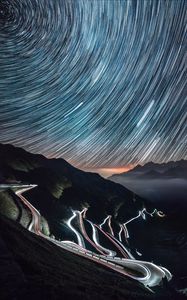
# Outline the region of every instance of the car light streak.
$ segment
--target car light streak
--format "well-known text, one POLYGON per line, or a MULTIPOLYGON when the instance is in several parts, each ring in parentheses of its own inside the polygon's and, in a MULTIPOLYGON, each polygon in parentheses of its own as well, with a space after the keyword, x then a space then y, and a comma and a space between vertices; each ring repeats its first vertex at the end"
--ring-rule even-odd
POLYGON ((111 224, 111 220, 112 216, 110 215, 108 219, 108 224, 110 231, 111 235, 115 236, 114 235, 114 234, 111 224))
POLYGON ((162 218, 166 216, 162 211, 157 211, 157 215, 162 218))
POLYGON ((82 214, 80 211, 76 211, 77 216, 78 215, 80 227, 82 233, 86 240, 100 253, 104 255, 104 252, 94 243, 92 241, 87 234, 85 229, 83 221, 82 214))
POLYGON ((116 252, 113 251, 109 249, 107 249, 100 245, 99 241, 98 234, 97 230, 94 225, 91 221, 87 220, 91 225, 93 233, 93 240, 96 245, 104 252, 109 256, 113 256, 112 257, 116 256, 116 252))
POLYGON ((109 217, 109 214, 99 226, 101 229, 104 224, 105 224, 109 217))
POLYGON ((123 244, 113 236, 110 236, 111 240, 112 238, 117 245, 118 243, 119 248, 120 246, 122 250, 123 249, 125 252, 128 258, 133 259, 135 259, 133 256, 123 244))
POLYGON ((99 225, 94 224, 96 228, 97 227, 111 242, 118 248, 118 249, 124 257, 128 257, 127 254, 122 250, 124 249, 120 249, 122 248, 114 241, 112 237, 108 235, 105 231, 98 226, 99 225))
POLYGON ((123 226, 123 229, 126 241, 129 237, 129 233, 127 228, 125 224, 121 225, 123 226))
POLYGON ((66 223, 69 228, 74 232, 77 238, 79 246, 83 247, 84 249, 85 247, 85 245, 84 240, 80 233, 71 225, 72 220, 76 217, 76 213, 77 212, 73 211, 73 214, 70 218, 66 223))
POLYGON ((86 216, 86 213, 88 209, 89 208, 84 208, 81 213, 82 213, 82 216, 85 220, 86 216))
MULTIPOLYGON (((142 283, 148 290, 153 291, 148 287, 153 287, 159 284, 165 276, 169 280, 171 281, 172 275, 166 268, 158 266, 152 263, 144 261, 141 261, 130 258, 127 257, 127 253, 130 257, 131 255, 129 252, 125 253, 126 258, 117 258, 106 256, 96 254, 73 242, 69 241, 58 241, 54 239, 44 235, 41 231, 41 216, 38 210, 35 209, 30 203, 22 194, 26 191, 36 186, 36 185, 25 187, 14 193, 19 197, 19 198, 28 208, 32 214, 32 226, 29 226, 30 231, 32 231, 36 234, 48 240, 58 246, 66 250, 94 261, 116 271, 121 274, 134 279, 142 283), (132 273, 137 271, 139 274, 135 275, 132 273), (125 268, 129 268, 126 271, 125 268)), ((71 222, 76 216, 78 216, 81 228, 84 233, 84 237, 87 235, 84 226, 82 216, 84 214, 84 210, 81 212, 77 211, 73 211, 73 215, 67 222, 70 228, 74 233, 77 232, 79 237, 82 236, 72 227, 71 222)), ((123 252, 121 248, 118 244, 122 245, 122 243, 113 236, 104 232, 100 225, 91 224, 96 227, 115 244, 117 248, 123 252)), ((95 239, 97 242, 97 238, 95 234, 95 239)), ((132 221, 132 219, 127 222, 132 221)), ((106 218, 104 221, 106 222, 106 218)))
POLYGON ((142 217, 142 211, 139 211, 138 215, 132 218, 123 224, 125 225, 125 226, 136 219, 138 219, 141 215, 142 217))
POLYGON ((122 237, 121 236, 123 229, 122 225, 120 223, 120 230, 118 234, 119 238, 119 241, 122 242, 122 237))
POLYGON ((107 222, 109 230, 112 235, 114 235, 114 234, 111 224, 111 217, 113 216, 110 215, 109 214, 99 226, 101 229, 103 225, 107 222))
POLYGON ((136 252, 138 256, 142 256, 142 252, 141 254, 136 248, 136 252))

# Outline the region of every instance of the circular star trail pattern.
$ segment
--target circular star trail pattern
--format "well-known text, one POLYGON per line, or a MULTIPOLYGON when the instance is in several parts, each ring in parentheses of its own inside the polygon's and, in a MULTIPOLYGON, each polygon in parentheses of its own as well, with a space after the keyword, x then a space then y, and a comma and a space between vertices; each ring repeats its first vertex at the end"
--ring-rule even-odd
POLYGON ((0 141, 22 147, 35 153, 41 153, 49 157, 62 157, 79 167, 92 168, 122 166, 150 161, 163 162, 187 158, 186 131, 186 118, 187 104, 185 90, 186 86, 185 49, 186 1, 146 0, 129 1, 105 0, 2 0, 0 4, 0 141))

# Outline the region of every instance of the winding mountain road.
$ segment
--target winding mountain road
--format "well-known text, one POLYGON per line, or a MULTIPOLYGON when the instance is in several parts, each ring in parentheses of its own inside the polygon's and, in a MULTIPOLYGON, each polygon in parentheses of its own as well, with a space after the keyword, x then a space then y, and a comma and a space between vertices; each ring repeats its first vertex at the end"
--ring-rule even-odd
POLYGON ((82 212, 77 211, 73 211, 73 215, 67 223, 69 227, 76 235, 78 240, 78 244, 70 241, 58 241, 54 239, 43 234, 41 230, 41 217, 40 213, 23 195, 23 193, 31 189, 36 187, 36 185, 21 185, 20 183, 19 188, 15 193, 19 198, 27 207, 31 211, 32 215, 32 220, 29 226, 28 230, 44 238, 58 246, 66 250, 96 262, 109 268, 121 274, 131 278, 140 282, 149 289, 155 286, 160 284, 163 278, 167 278, 168 282, 172 277, 171 273, 166 269, 149 262, 134 259, 128 250, 123 246, 122 248, 122 243, 114 237, 113 231, 111 229, 111 234, 104 232, 101 225, 97 225, 88 220, 92 227, 93 241, 89 238, 84 225, 84 221, 86 213, 84 209, 82 212), (115 246, 122 252, 125 258, 121 258, 115 257, 115 252, 105 248, 100 243, 97 236, 96 231, 101 230, 103 234, 111 240, 115 246), (100 254, 94 253, 86 249, 84 244, 83 237, 89 242, 91 243, 100 254), (78 217, 79 223, 81 230, 82 236, 71 224, 71 220, 76 216, 78 217))

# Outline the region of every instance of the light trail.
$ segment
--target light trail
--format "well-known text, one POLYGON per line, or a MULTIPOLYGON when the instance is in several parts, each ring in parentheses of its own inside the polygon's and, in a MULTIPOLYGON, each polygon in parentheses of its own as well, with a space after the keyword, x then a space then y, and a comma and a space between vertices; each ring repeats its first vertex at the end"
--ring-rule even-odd
POLYGON ((117 239, 113 236, 112 236, 109 234, 105 233, 108 235, 110 235, 110 239, 111 237, 113 239, 115 243, 117 243, 120 248, 124 250, 127 256, 126 257, 131 259, 135 259, 133 256, 125 246, 117 239))
POLYGON ((118 234, 119 238, 119 241, 122 242, 122 237, 121 236, 123 229, 122 225, 120 223, 120 230, 118 234))
POLYGON ((104 255, 104 252, 101 250, 99 246, 98 246, 93 242, 92 241, 87 234, 85 229, 83 221, 82 214, 84 210, 82 212, 76 211, 77 216, 78 215, 80 227, 82 233, 85 238, 97 251, 103 255, 104 255))
POLYGON ((139 211, 139 212, 137 216, 132 218, 123 224, 125 225, 125 226, 136 219, 137 219, 142 215, 142 211, 139 211))
POLYGON ((116 246, 123 256, 127 258, 127 254, 122 250, 124 249, 120 249, 122 248, 114 241, 112 237, 107 234, 104 230, 97 225, 95 223, 95 225, 108 239, 116 246))
POLYGON ((105 224, 109 217, 109 214, 99 226, 101 229, 104 224, 105 224))
POLYGON ((112 216, 110 215, 108 219, 108 224, 110 231, 111 235, 115 236, 114 235, 114 234, 111 224, 111 220, 112 216))
POLYGON ((156 210, 158 209, 154 209, 150 214, 146 209, 147 208, 144 208, 140 211, 139 211, 138 215, 132 218, 124 223, 123 222, 124 233, 125 231, 125 236, 127 239, 131 236, 129 236, 129 232, 126 225, 137 219, 141 217, 145 220, 146 220, 146 216, 145 213, 151 216, 152 217, 153 217, 155 213, 160 217, 165 217, 165 214, 163 212, 159 211, 156 210))
POLYGON ((136 248, 136 252, 138 256, 142 256, 142 252, 141 254, 136 248))
POLYGON ((162 218, 166 216, 162 211, 157 211, 157 215, 162 218))
POLYGON ((77 238, 79 246, 83 247, 84 249, 85 247, 85 245, 84 240, 80 233, 71 225, 72 220, 75 218, 76 218, 76 213, 77 212, 73 211, 73 214, 68 221, 66 221, 67 226, 74 232, 77 238))
POLYGON ((89 208, 84 208, 82 212, 82 215, 85 220, 86 217, 86 213, 88 209, 89 208))
POLYGON ((121 225, 123 226, 123 229, 126 240, 127 239, 129 238, 129 233, 127 228, 125 224, 121 225))
MULTIPOLYGON (((56 245, 66 250, 76 254, 87 258, 116 271, 121 274, 134 279, 142 283, 148 290, 153 291, 148 287, 153 287, 160 284, 160 283, 165 276, 169 281, 172 277, 172 275, 165 267, 159 267, 155 264, 144 261, 139 261, 134 259, 124 258, 123 259, 117 258, 113 258, 108 256, 104 256, 98 255, 70 241, 57 241, 51 238, 44 235, 41 231, 40 222, 41 224, 41 217, 39 211, 34 208, 29 202, 22 194, 24 192, 36 186, 35 184, 33 187, 29 186, 28 188, 21 189, 15 193, 23 203, 28 207, 32 214, 33 220, 33 225, 31 231, 45 239, 50 241, 56 245), (138 272, 139 274, 133 276, 133 272, 138 272), (127 270, 123 269, 127 266, 127 270)), ((98 229, 102 231, 112 241, 117 244, 114 237, 104 232, 100 226, 95 225, 98 229)), ((79 218, 81 222, 82 218, 82 212, 78 212, 79 218)), ((74 219, 74 214, 70 219, 70 230, 71 228, 71 222, 73 216, 74 219)))
POLYGON ((116 252, 113 251, 109 249, 107 249, 104 247, 100 245, 99 241, 98 234, 97 230, 94 225, 91 221, 87 220, 91 225, 92 226, 93 234, 93 240, 96 245, 104 252, 109 256, 113 256, 112 257, 116 256, 116 252))
POLYGON ((99 226, 101 229, 103 225, 107 222, 108 227, 111 234, 114 235, 114 234, 111 224, 111 217, 113 216, 110 215, 109 214, 99 226))

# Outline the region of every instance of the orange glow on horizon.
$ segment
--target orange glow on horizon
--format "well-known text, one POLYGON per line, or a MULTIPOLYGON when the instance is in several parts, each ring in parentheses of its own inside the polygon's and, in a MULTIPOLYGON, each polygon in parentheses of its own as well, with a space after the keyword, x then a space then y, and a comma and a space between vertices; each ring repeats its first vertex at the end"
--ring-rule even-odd
POLYGON ((109 168, 97 168, 100 169, 102 171, 106 171, 110 172, 119 173, 126 172, 133 168, 133 166, 126 166, 124 167, 109 168))
MULTIPOLYGON (((86 168, 76 163, 78 162, 72 160, 65 160, 68 162, 73 166, 77 168, 86 172, 97 173, 101 175, 101 176, 105 178, 109 177, 114 174, 118 174, 122 173, 127 172, 135 167, 137 165, 131 164, 121 167, 110 167, 92 168, 90 167, 86 168)), ((53 154, 49 154, 51 155, 45 156, 49 159, 53 159, 55 158, 53 154)))
POLYGON ((133 165, 128 165, 123 167, 107 168, 98 168, 98 172, 104 176, 104 175, 106 176, 110 176, 114 174, 118 174, 126 172, 130 170, 135 166, 133 165))
POLYGON ((104 177, 108 177, 114 174, 118 174, 126 172, 134 168, 136 166, 134 165, 126 165, 128 166, 120 167, 110 167, 112 168, 108 167, 109 168, 105 167, 103 168, 85 169, 83 168, 84 171, 99 173, 100 175, 104 177))

